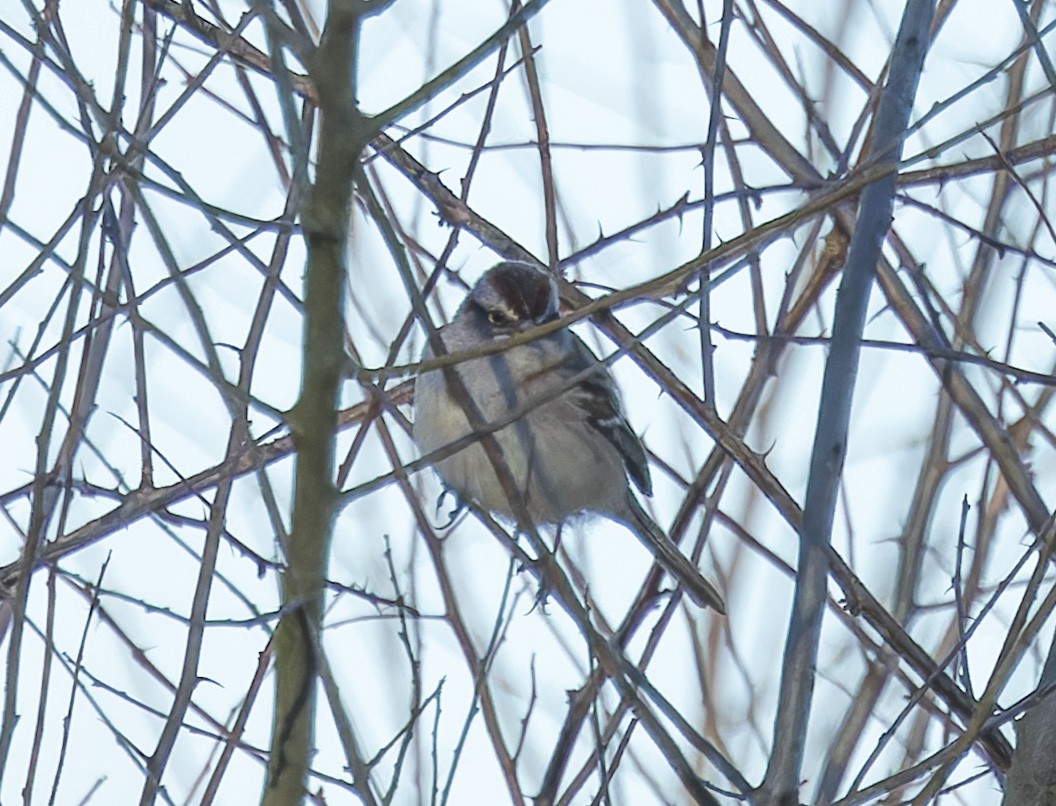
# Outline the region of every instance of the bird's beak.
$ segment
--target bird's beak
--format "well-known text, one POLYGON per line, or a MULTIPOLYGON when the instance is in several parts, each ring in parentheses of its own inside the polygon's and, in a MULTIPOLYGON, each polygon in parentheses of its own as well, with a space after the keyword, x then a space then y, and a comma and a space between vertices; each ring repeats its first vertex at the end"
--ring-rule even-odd
POLYGON ((537 325, 542 325, 558 319, 560 315, 558 311, 549 312, 535 319, 534 322, 537 325))

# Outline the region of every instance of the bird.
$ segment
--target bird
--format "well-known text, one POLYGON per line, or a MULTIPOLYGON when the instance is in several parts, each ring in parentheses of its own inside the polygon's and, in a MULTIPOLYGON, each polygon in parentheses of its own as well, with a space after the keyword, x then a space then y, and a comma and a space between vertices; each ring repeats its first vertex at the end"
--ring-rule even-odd
MULTIPOLYGON (((640 504, 630 485, 646 496, 652 495, 652 483, 645 448, 625 416, 615 381, 609 370, 577 335, 565 327, 506 349, 462 361, 450 367, 422 370, 415 379, 413 438, 423 455, 465 441, 458 450, 435 461, 434 467, 447 490, 493 514, 515 522, 527 515, 535 526, 557 526, 580 514, 600 515, 625 526, 649 549, 661 566, 678 581, 695 604, 726 614, 723 598, 640 504), (520 500, 512 502, 481 442, 466 439, 476 432, 461 401, 467 393, 485 426, 499 424, 492 432, 520 500), (457 373, 460 384, 451 382, 450 372, 457 373)), ((560 318, 558 289, 552 275, 528 263, 504 260, 485 272, 466 296, 450 322, 435 331, 444 353, 455 353, 496 346, 518 334, 560 318)), ((434 350, 427 346, 422 360, 434 357, 434 350)))

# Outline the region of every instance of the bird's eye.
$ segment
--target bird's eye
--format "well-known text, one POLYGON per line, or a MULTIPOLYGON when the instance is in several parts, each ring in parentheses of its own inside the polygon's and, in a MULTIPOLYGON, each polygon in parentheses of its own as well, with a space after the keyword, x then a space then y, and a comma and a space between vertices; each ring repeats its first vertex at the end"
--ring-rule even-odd
POLYGON ((497 326, 501 326, 510 324, 511 318, 503 312, 499 310, 491 310, 487 312, 487 317, 490 324, 497 326))

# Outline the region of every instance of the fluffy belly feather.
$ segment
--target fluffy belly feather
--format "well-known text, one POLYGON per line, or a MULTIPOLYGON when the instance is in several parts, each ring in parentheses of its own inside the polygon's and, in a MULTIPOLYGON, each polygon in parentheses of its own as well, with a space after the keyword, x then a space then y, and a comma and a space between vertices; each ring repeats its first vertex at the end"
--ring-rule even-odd
MULTIPOLYGON (((538 524, 555 524, 580 511, 607 511, 624 489, 621 461, 612 443, 586 425, 582 412, 567 393, 529 412, 525 417, 493 433, 523 504, 538 524)), ((464 500, 470 500, 495 513, 515 519, 514 508, 480 442, 474 442, 434 465, 445 484, 464 500)), ((421 376, 416 385, 416 422, 426 419, 433 424, 426 434, 415 428, 415 439, 424 454, 448 446, 473 433, 463 411, 449 395, 442 373, 434 370, 421 376)), ((486 421, 496 421, 509 410, 508 404, 496 394, 475 400, 486 421)))

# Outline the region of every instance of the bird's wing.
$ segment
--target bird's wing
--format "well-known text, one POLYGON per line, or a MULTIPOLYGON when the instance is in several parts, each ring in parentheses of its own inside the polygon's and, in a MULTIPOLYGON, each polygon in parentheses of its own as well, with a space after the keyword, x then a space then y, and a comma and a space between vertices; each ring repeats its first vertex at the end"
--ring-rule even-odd
POLYGON ((563 372, 568 378, 596 366, 596 371, 586 376, 572 392, 573 401, 585 414, 588 422, 604 434, 617 449, 623 461, 626 471, 640 492, 651 496, 652 488, 650 473, 644 447, 624 416, 618 390, 608 370, 581 339, 570 331, 572 349, 562 367, 563 372))

